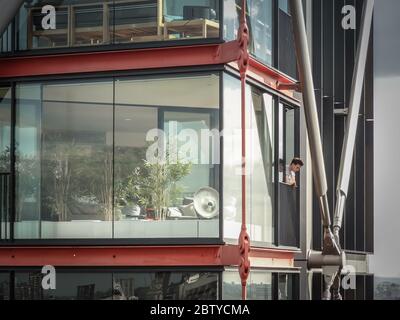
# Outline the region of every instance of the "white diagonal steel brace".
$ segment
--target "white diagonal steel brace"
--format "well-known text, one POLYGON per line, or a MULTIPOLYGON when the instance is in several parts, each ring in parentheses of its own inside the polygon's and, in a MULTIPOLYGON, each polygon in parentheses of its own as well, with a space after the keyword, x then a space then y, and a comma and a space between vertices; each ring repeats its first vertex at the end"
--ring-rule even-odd
MULTIPOLYGON (((360 27, 361 28, 358 41, 352 83, 346 128, 343 144, 336 193, 336 202, 334 216, 334 224, 333 229, 336 242, 340 244, 340 230, 342 226, 345 202, 347 197, 349 182, 351 174, 353 159, 359 116, 364 80, 370 36, 372 25, 374 5, 374 0, 364 0, 364 4, 363 9, 360 27)), ((332 291, 334 300, 341 300, 340 287, 340 277, 342 268, 340 268, 334 280, 332 291)))
POLYGON ((20 8, 24 1, 25 0, 0 0, 0 37, 8 26, 9 24, 17 13, 19 8, 20 8))
POLYGON ((361 102, 368 51, 369 42, 373 17, 374 4, 374 0, 365 0, 364 4, 361 23, 354 70, 353 74, 351 92, 349 104, 349 108, 345 134, 343 144, 336 193, 336 203, 334 215, 334 233, 337 240, 339 237, 339 232, 342 225, 344 207, 347 196, 352 167, 353 157, 358 124, 359 114, 361 102))

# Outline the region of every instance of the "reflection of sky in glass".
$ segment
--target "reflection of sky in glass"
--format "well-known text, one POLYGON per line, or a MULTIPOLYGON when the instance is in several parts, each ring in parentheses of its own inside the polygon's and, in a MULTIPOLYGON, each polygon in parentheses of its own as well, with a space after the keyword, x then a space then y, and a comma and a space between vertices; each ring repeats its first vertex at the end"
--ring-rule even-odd
POLYGON ((370 271, 375 274, 375 292, 376 298, 383 298, 378 294, 386 284, 391 283, 400 288, 400 242, 398 238, 400 226, 400 219, 398 197, 399 190, 398 181, 399 177, 398 162, 400 158, 399 144, 400 128, 398 121, 400 117, 400 110, 398 102, 398 89, 400 85, 400 66, 399 62, 400 50, 400 36, 398 32, 400 25, 398 18, 398 12, 400 12, 400 0, 387 0, 383 1, 375 1, 374 34, 375 101, 375 186, 375 214, 374 231, 375 253, 370 260, 370 271))

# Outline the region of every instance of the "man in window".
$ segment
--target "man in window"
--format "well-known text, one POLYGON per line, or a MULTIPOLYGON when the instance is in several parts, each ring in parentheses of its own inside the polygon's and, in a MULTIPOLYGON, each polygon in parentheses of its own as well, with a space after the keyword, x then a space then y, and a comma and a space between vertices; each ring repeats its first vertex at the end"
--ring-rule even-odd
POLYGON ((286 171, 285 182, 289 185, 295 187, 297 187, 296 177, 296 173, 300 172, 301 167, 304 165, 303 161, 299 158, 294 158, 289 166, 288 165, 286 171))

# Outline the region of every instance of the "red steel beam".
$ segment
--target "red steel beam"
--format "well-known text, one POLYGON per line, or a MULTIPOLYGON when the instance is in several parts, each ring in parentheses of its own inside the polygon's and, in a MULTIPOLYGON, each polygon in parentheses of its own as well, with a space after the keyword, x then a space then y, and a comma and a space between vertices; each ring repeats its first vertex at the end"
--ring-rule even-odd
MULTIPOLYGON (((285 75, 279 71, 268 66, 263 64, 257 60, 253 58, 252 57, 249 61, 249 70, 267 75, 273 78, 277 82, 285 84, 294 84, 297 82, 285 75)), ((276 86, 276 82, 272 85, 276 86)))
POLYGON ((169 47, 146 49, 95 52, 50 55, 40 56, 29 56, 13 57, 0 59, 0 78, 5 78, 35 76, 99 72, 132 70, 205 65, 224 64, 237 59, 238 49, 238 45, 237 41, 227 42, 228 43, 196 46, 169 47))
MULTIPOLYGON (((216 44, 193 46, 167 47, 161 48, 98 52, 49 55, 27 56, 0 58, 0 79, 68 74, 148 69, 223 64, 232 63, 231 66, 238 69, 237 65, 234 63, 238 58, 239 52, 239 44, 237 40, 220 44, 216 44)), ((276 89, 276 82, 291 84, 296 83, 278 71, 264 65, 250 56, 249 63, 249 71, 257 75, 260 81, 276 89)))
MULTIPOLYGON (((0 247, 0 267, 7 267, 30 266, 42 266, 47 265, 73 267, 85 266, 102 267, 123 266, 127 267, 132 266, 141 266, 145 267, 156 266, 233 266, 238 265, 240 257, 238 245, 220 245, 216 246, 129 246, 105 247, 0 247)), ((269 249, 258 250, 252 251, 252 255, 259 257, 293 260, 294 252, 269 249)))

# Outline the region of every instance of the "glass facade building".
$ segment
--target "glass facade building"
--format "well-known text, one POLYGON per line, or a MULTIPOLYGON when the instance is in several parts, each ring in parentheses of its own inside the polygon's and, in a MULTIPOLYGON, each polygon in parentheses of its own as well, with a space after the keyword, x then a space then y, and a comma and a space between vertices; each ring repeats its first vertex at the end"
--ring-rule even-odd
MULTIPOLYGON (((318 291, 318 274, 309 272, 299 263, 307 251, 302 220, 306 200, 312 208, 311 159, 306 155, 305 132, 298 95, 290 90, 281 90, 277 82, 294 86, 298 78, 290 9, 287 0, 247 0, 246 13, 250 35, 249 48, 250 57, 245 100, 245 124, 242 120, 240 73, 232 50, 238 50, 237 40, 243 1, 236 0, 142 0, 138 1, 120 0, 50 1, 25 1, 0 39, 0 255, 4 258, 0 266, 0 299, 31 300, 81 299, 118 300, 241 299, 241 279, 238 270, 239 256, 238 243, 244 209, 251 246, 251 270, 247 285, 248 300, 284 300, 312 298, 318 291), (57 269, 57 290, 44 290, 40 285, 43 274, 39 271, 43 261, 57 269), (296 177, 299 188, 286 185, 287 168, 294 157, 302 157, 308 165, 296 177), (246 136, 246 176, 244 193, 242 178, 242 133, 246 136), (18 266, 12 265, 12 254, 22 258, 18 266), (314 277, 313 286, 305 285, 305 278, 314 277)), ((314 248, 318 247, 320 225, 315 208, 312 228, 314 248)), ((329 1, 313 1, 307 12, 316 25, 318 5, 327 6, 329 1)), ((325 147, 334 150, 340 142, 329 140, 331 126, 323 129, 325 147)), ((322 72, 314 60, 314 77, 320 80, 322 72)), ((322 104, 325 94, 320 93, 320 110, 334 110, 322 104)), ((369 196, 367 192, 354 201, 367 201, 369 196)), ((336 169, 330 165, 328 152, 326 162, 329 173, 336 169)), ((362 255, 372 251, 364 246, 359 250, 362 255)), ((318 28, 313 26, 313 38, 317 39, 318 28)))

